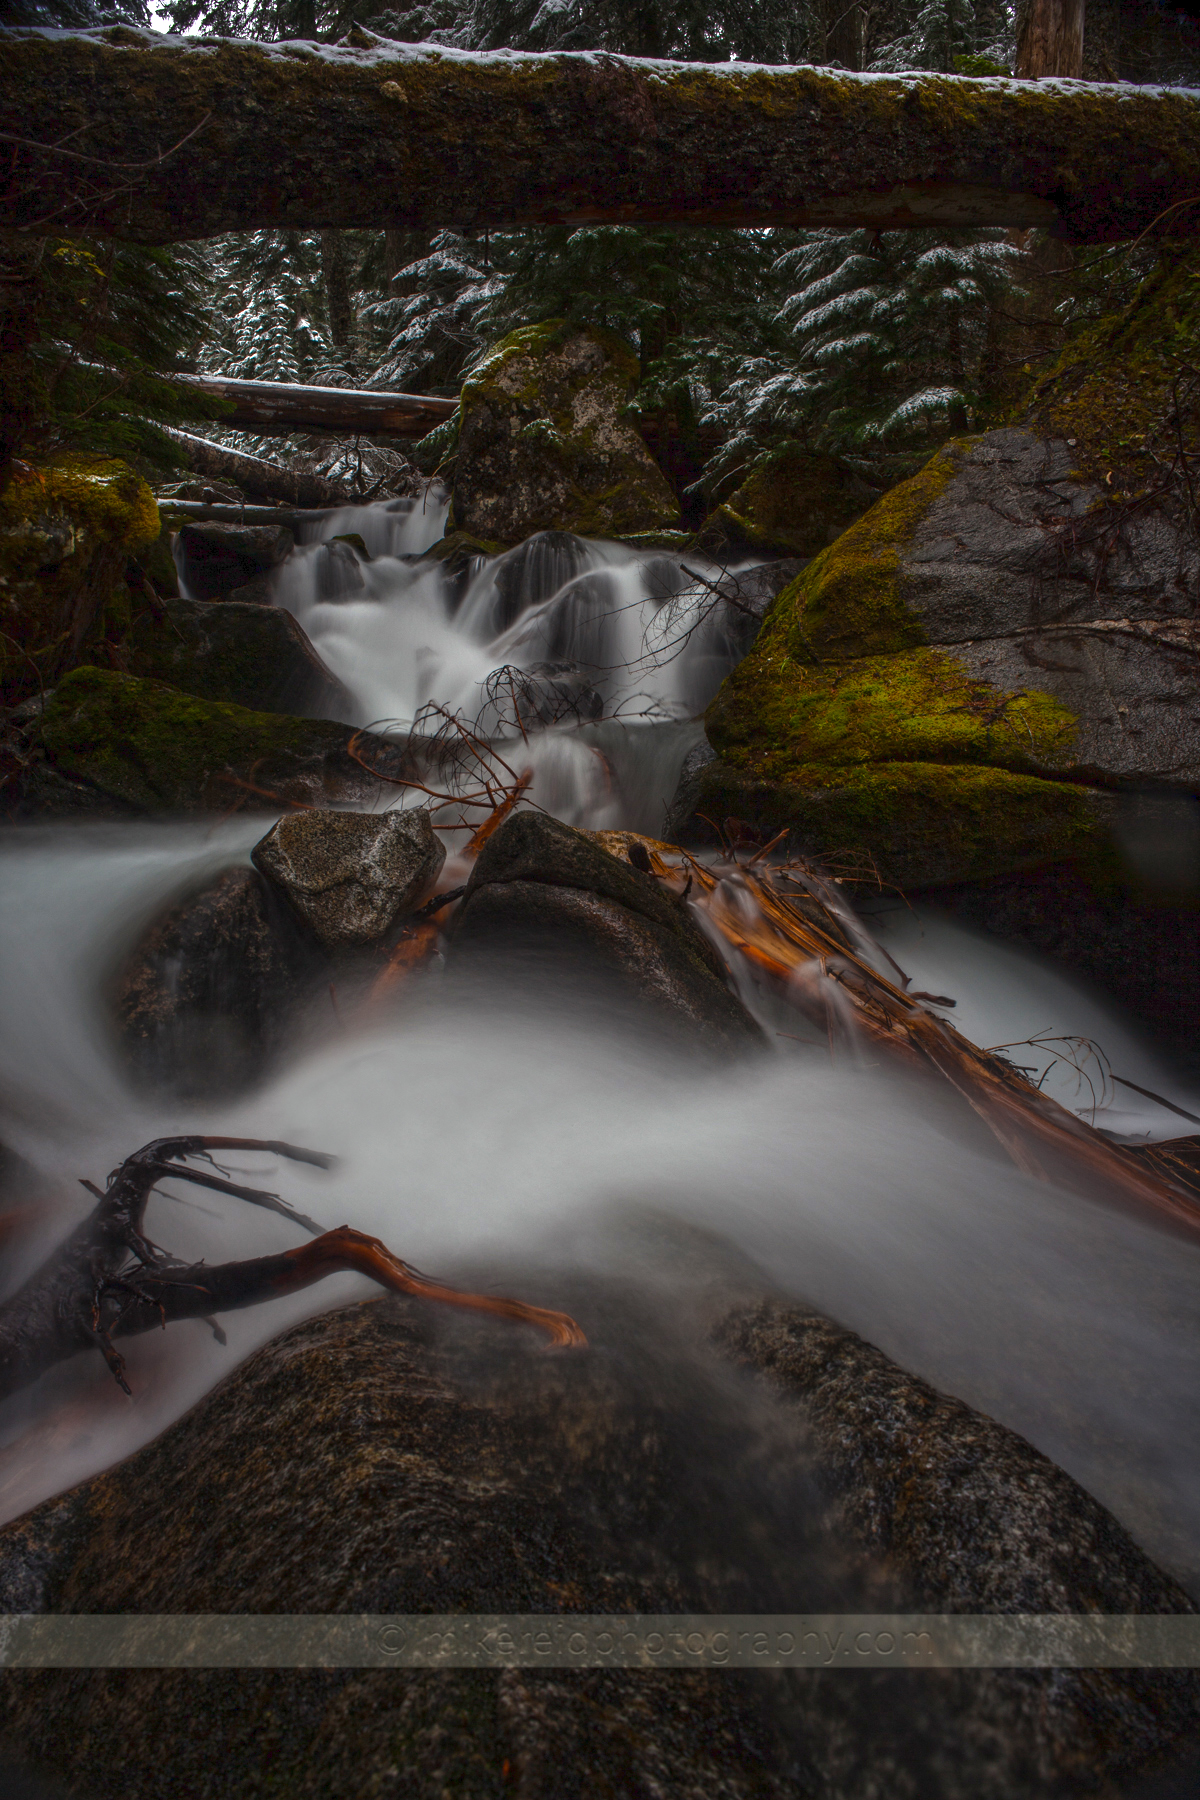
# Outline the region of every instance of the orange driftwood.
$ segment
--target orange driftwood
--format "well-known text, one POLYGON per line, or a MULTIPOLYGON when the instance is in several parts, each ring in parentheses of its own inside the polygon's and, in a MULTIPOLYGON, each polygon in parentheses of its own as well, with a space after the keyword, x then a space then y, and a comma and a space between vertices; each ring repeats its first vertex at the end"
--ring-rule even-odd
POLYGON ((690 879, 691 895, 731 950, 743 957, 761 981, 783 995, 825 1033, 846 1016, 873 1046, 910 1068, 933 1072, 949 1083, 987 1125, 1021 1172, 1038 1180, 1058 1182, 1090 1195, 1100 1186, 1121 1197, 1151 1207, 1194 1232, 1200 1230, 1200 1171, 1192 1154, 1173 1144, 1150 1152, 1114 1143, 1035 1086, 1001 1056, 977 1047, 912 994, 874 969, 867 955, 877 949, 829 881, 802 863, 753 867, 757 858, 703 864, 668 844, 626 833, 597 833, 597 837, 613 854, 627 856, 631 843, 644 845, 652 873, 679 892, 690 879))

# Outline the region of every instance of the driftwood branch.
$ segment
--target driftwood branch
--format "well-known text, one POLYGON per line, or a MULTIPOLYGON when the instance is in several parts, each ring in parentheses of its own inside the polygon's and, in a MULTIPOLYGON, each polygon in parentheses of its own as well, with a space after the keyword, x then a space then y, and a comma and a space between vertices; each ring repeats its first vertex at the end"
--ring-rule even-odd
MULTIPOLYGON (((519 224, 667 222, 703 226, 1047 226, 1088 241, 1134 238, 1167 208, 1200 192, 1200 97, 1190 91, 917 74, 867 77, 829 69, 662 63, 598 54, 474 54, 360 36, 360 47, 180 39, 121 28, 74 33, 14 28, 0 41, 0 127, 14 140, 0 225, 42 229, 48 216, 144 242, 166 242, 258 228, 487 229, 519 224), (54 152, 68 142, 78 155, 139 166, 109 195, 102 171, 54 152)), ((1198 215, 1190 209, 1171 228, 1193 228, 1198 215)))
POLYGON ((208 1136, 157 1139, 127 1158, 111 1176, 103 1192, 87 1181, 82 1184, 99 1197, 95 1209, 15 1295, 0 1307, 0 1399, 32 1382, 54 1364, 89 1349, 99 1349, 118 1383, 128 1392, 123 1359, 112 1342, 184 1319, 203 1318, 222 1336, 212 1316, 289 1295, 337 1272, 358 1271, 390 1290, 535 1325, 556 1345, 582 1345, 583 1333, 569 1316, 505 1298, 460 1291, 418 1273, 377 1240, 346 1226, 327 1232, 275 1194, 234 1183, 214 1170, 211 1152, 226 1149, 264 1151, 327 1169, 333 1159, 283 1142, 208 1136), (144 1208, 159 1181, 182 1179, 280 1214, 315 1235, 313 1243, 275 1255, 217 1265, 179 1263, 143 1235, 144 1208))

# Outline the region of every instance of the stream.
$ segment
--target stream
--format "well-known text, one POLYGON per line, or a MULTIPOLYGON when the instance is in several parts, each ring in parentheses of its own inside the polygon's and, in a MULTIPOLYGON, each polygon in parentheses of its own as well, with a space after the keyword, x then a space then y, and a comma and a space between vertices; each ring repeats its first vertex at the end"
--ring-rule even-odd
MULTIPOLYGON (((941 1098, 858 1058, 780 1035, 773 1015, 768 1054, 718 1070, 585 1005, 562 980, 464 994, 429 975, 393 1015, 361 1026, 331 1013, 256 1090, 228 1103, 171 1102, 136 1091, 118 1057, 104 1006, 105 983, 148 922, 175 898, 249 856, 271 818, 15 828, 0 873, 0 1136, 11 1156, 7 1201, 41 1208, 8 1264, 8 1292, 93 1204, 83 1189, 147 1139, 181 1130, 288 1140, 337 1155, 331 1174, 244 1154, 226 1164, 331 1226, 346 1222, 378 1235, 405 1260, 449 1279, 496 1264, 537 1274, 566 1266, 671 1287, 673 1253, 645 1251, 648 1221, 707 1235, 714 1255, 818 1306, 924 1377, 1024 1434, 1105 1503, 1162 1564, 1200 1593, 1200 1334, 1195 1323, 1200 1247, 1121 1209, 1029 1181, 960 1126, 941 1098)), ((554 536, 461 570, 417 557, 443 534, 444 508, 397 503, 344 510, 278 569, 274 590, 353 698, 352 725, 406 731, 455 714, 533 776, 527 799, 573 825, 659 834, 687 752, 702 740, 701 713, 745 644, 741 625, 703 583, 720 574, 695 560, 554 536), (559 716, 512 728, 513 671, 537 676, 559 716), (359 533, 372 560, 330 540, 359 533)), ((1041 961, 884 897, 869 906, 869 930, 922 989, 955 997, 954 1024, 979 1045, 1040 1043, 1011 1051, 1064 1103, 1116 1133, 1165 1139, 1188 1129, 1169 1112, 1055 1056, 1069 1036, 1100 1044, 1117 1073, 1194 1111, 1198 1096, 1111 1004, 1041 961)), ((283 1325, 373 1291, 350 1275, 225 1319, 225 1348, 197 1321, 128 1342, 129 1401, 96 1356, 62 1366, 0 1408, 0 1519, 8 1519, 145 1444, 283 1325)), ((148 1213, 149 1236, 187 1260, 270 1253, 297 1241, 286 1221, 168 1182, 148 1213)), ((444 829, 452 853, 465 841, 449 810, 444 829)))

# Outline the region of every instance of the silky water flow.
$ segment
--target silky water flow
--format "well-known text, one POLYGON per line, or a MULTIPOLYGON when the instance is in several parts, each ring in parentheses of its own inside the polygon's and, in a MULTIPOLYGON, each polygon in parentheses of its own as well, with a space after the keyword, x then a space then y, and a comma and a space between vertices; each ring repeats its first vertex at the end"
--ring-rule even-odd
MULTIPOLYGON (((537 1300, 538 1271, 570 1269, 671 1292, 688 1240, 829 1313, 912 1370, 1026 1435, 1108 1505, 1153 1556, 1195 1587, 1200 1579, 1197 1285, 1200 1248, 1124 1211, 1031 1182, 956 1128, 941 1102, 884 1071, 775 1034, 762 1054, 718 1071, 534 981, 526 994, 442 992, 435 972, 383 1022, 355 1028, 333 1014, 256 1090, 223 1103, 178 1102, 138 1090, 118 1059, 104 1005, 105 982, 147 923, 172 899, 249 856, 269 817, 213 822, 22 828, 10 834, 0 893, 0 1137, 10 1158, 10 1197, 44 1206, 40 1233, 7 1269, 10 1290, 92 1204, 78 1178, 98 1180, 143 1141, 178 1130, 289 1140, 339 1157, 329 1175, 247 1154, 227 1162, 331 1227, 346 1222, 377 1235, 406 1260, 447 1278, 499 1268, 537 1300)), ((393 503, 336 514, 277 571, 274 599, 292 610, 354 700, 353 724, 400 731, 429 722, 431 705, 504 735, 491 676, 515 669, 571 705, 555 724, 503 737, 502 754, 534 773, 529 798, 572 825, 658 831, 704 707, 744 646, 743 625, 705 586, 721 573, 691 559, 550 535, 461 571, 420 556, 444 529, 444 508, 393 503), (359 533, 372 560, 334 538, 359 533)), ((60 1367, 0 1409, 0 1517, 7 1518, 130 1453, 169 1424, 253 1349, 291 1322, 370 1291, 349 1276, 224 1319, 225 1348, 197 1321, 127 1341, 131 1402, 95 1356, 60 1367)), ((958 1025, 982 1045, 1053 1033, 1097 1040, 1121 1074, 1196 1111, 1196 1096, 1106 1003, 1042 964, 929 915, 899 909, 874 916, 870 927, 921 988, 958 998, 958 1025)), ((298 1241, 284 1220, 167 1182, 148 1212, 148 1235, 190 1261, 267 1253, 298 1241)), ((1180 1123, 1159 1108, 1136 1111, 1102 1091, 1100 1122, 1122 1132, 1175 1136, 1180 1123)), ((1056 1096, 1089 1116, 1097 1095, 1045 1049, 1013 1052, 1018 1061, 1044 1065, 1056 1096)))

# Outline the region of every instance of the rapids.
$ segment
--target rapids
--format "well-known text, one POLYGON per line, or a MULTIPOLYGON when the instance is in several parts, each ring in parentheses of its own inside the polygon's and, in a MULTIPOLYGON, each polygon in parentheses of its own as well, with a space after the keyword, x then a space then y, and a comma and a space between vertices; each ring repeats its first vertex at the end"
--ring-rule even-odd
MULTIPOLYGON (((388 1018, 360 1027, 329 1010, 264 1085, 230 1103, 168 1103, 134 1090, 116 1055, 103 1003, 106 979, 147 922, 172 898, 247 855, 269 816, 223 821, 14 829, 0 873, 0 1136, 9 1153, 7 1205, 31 1200, 43 1209, 8 1254, 7 1292, 92 1204, 77 1180, 97 1180, 140 1143, 171 1130, 289 1139, 339 1156, 331 1175, 246 1154, 228 1160, 330 1226, 347 1222, 379 1235, 406 1260, 451 1279, 502 1269, 509 1289, 554 1304, 553 1271, 572 1266, 643 1283, 686 1304, 680 1245, 707 1233, 712 1257, 813 1302, 922 1375, 1022 1432, 1110 1506, 1149 1552, 1200 1592, 1200 1437, 1194 1400, 1200 1366, 1195 1304, 1200 1248, 1138 1217, 1027 1181, 962 1125, 943 1097, 792 1037, 773 1036, 773 1051, 730 1071, 687 1059, 568 989, 450 993, 430 974, 388 1018)), ((276 592, 356 699, 354 721, 408 729, 432 703, 478 719, 495 669, 572 663, 603 700, 603 719, 571 717, 519 744, 534 772, 532 798, 571 823, 657 832, 703 708, 738 652, 737 635, 694 580, 664 553, 557 542, 455 573, 414 559, 443 529, 439 511, 371 506, 326 520, 323 537, 360 532, 372 562, 304 544, 279 572, 276 592)), ((133 1400, 125 1399, 97 1357, 62 1366, 0 1409, 0 1518, 8 1518, 145 1443, 281 1326, 372 1290, 342 1276, 285 1301, 226 1316, 227 1348, 196 1322, 126 1343, 133 1400)), ((869 926, 920 987, 957 998, 956 1025, 982 1045, 1069 1034, 1101 1043, 1116 1072, 1197 1111, 1197 1099, 1105 1001, 1033 958, 977 938, 936 915, 880 906, 869 926)), ((187 1259, 262 1254, 296 1241, 285 1221, 168 1183, 148 1213, 149 1236, 187 1259)), ((1112 1130, 1165 1137, 1187 1127, 1089 1068, 1090 1085, 1046 1046, 1011 1054, 1044 1070, 1056 1096, 1112 1130)))

